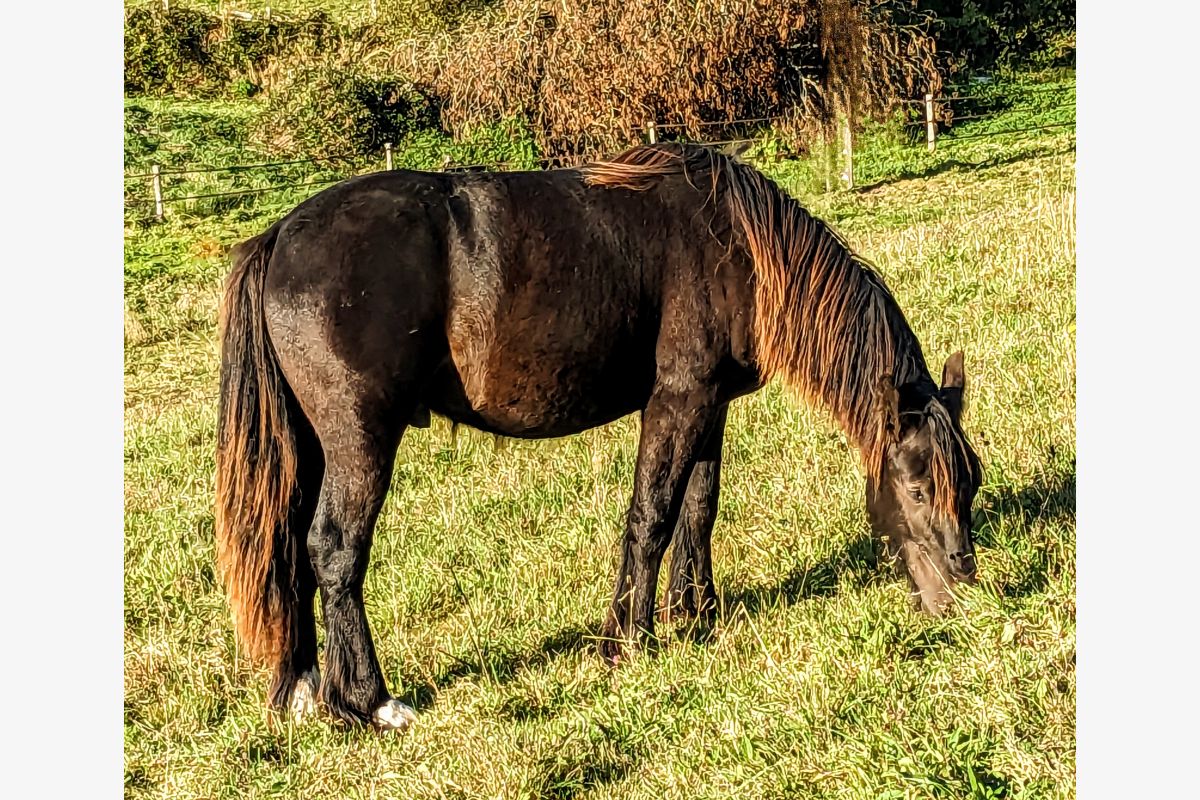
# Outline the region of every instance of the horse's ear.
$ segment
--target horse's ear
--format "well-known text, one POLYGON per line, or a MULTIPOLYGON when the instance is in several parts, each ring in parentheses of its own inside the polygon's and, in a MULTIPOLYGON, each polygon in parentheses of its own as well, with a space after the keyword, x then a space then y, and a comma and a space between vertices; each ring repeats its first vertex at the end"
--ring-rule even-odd
POLYGON ((961 415, 963 404, 963 396, 965 385, 964 357, 962 351, 958 351, 949 357, 944 365, 940 395, 943 402, 953 419, 957 422, 961 415))
POLYGON ((881 440, 885 442, 895 442, 899 440, 900 436, 899 403, 899 394, 890 376, 883 376, 876 385, 875 398, 876 412, 878 416, 881 434, 881 440))
POLYGON ((956 388, 961 390, 965 388, 964 357, 963 351, 960 350, 949 357, 945 363, 943 370, 941 386, 942 389, 951 388, 956 388))

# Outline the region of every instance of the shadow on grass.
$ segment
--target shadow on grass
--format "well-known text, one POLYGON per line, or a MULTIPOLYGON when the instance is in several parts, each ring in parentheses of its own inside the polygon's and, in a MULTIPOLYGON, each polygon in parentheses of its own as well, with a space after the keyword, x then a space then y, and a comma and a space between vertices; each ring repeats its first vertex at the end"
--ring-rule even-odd
POLYGON ((509 682, 519 671, 540 666, 565 653, 576 651, 594 635, 587 628, 576 625, 562 628, 546 637, 534 651, 518 651, 481 644, 480 652, 449 656, 456 662, 431 678, 411 675, 403 677, 401 685, 407 687, 407 692, 398 698, 418 711, 432 706, 438 693, 462 678, 478 677, 488 682, 499 685, 509 682))
POLYGON ((539 761, 540 774, 533 787, 536 797, 551 800, 568 800, 584 792, 602 788, 623 778, 645 757, 645 749, 608 729, 603 728, 583 746, 578 748, 569 739, 562 741, 554 754, 539 761))
MULTIPOLYGON (((877 540, 865 532, 817 563, 797 565, 773 583, 742 586, 723 592, 718 586, 719 610, 715 618, 686 623, 674 629, 675 636, 699 643, 707 642, 717 620, 728 620, 741 609, 752 616, 810 599, 833 596, 842 585, 862 586, 878 576, 887 581, 901 576, 900 567, 883 557, 877 540)), ((577 624, 554 631, 532 650, 516 650, 481 642, 479 650, 451 656, 455 662, 431 677, 409 674, 400 683, 408 689, 399 699, 419 711, 433 705, 439 692, 461 679, 477 677, 496 686, 506 684, 522 670, 542 666, 561 655, 592 647, 596 632, 577 624)), ((1077 475, 1074 460, 1066 470, 1049 470, 1032 483, 1020 489, 1001 487, 979 497, 987 509, 974 529, 975 542, 982 547, 1007 547, 997 536, 1000 521, 1016 519, 1025 529, 1036 520, 1074 520, 1077 475)), ((1023 596, 1044 589, 1050 579, 1047 570, 1029 569, 1023 579, 1004 588, 1007 596, 1023 596)), ((587 786, 599 778, 581 767, 566 765, 571 779, 562 786, 587 786)), ((920 659, 927 653, 918 647, 907 657, 920 659)), ((669 635, 670 628, 662 627, 659 635, 669 635)), ((571 796, 550 791, 546 796, 571 796)))
POLYGON ((723 610, 722 616, 728 616, 736 612, 740 605, 748 615, 756 615, 765 610, 791 605, 802 600, 832 596, 842 582, 849 581, 859 584, 865 583, 888 560, 880 558, 880 549, 876 540, 869 535, 863 534, 849 542, 845 547, 815 564, 796 566, 772 584, 747 586, 721 593, 723 610))
POLYGON ((882 179, 873 183, 855 187, 853 191, 860 193, 866 193, 893 184, 911 180, 930 178, 951 171, 972 171, 1003 166, 1028 160, 1061 154, 1073 148, 1066 147, 1039 146, 1002 157, 989 158, 979 162, 969 162, 956 159, 950 159, 923 170, 905 170, 890 177, 882 179))
POLYGON ((1062 564, 1049 549, 1021 540, 1032 534, 1035 523, 1070 524, 1073 530, 1076 513, 1076 463, 1073 459, 1065 469, 1050 470, 1040 475, 1030 484, 1018 490, 1007 487, 999 487, 982 496, 981 510, 977 512, 974 536, 977 546, 1007 549, 1016 554, 1021 564, 1019 573, 1006 578, 1000 587, 1002 595, 1008 597, 1026 597, 1045 590, 1062 564))
POLYGON ((1024 525, 1028 526, 1039 520, 1057 522, 1076 519, 1076 462, 1072 460, 1068 469, 1055 473, 1039 475, 1034 482, 1018 490, 1007 487, 998 487, 980 498, 990 513, 979 514, 979 524, 975 525, 974 537, 977 543, 986 547, 997 546, 997 522, 1005 518, 1011 519, 1015 518, 1024 525))

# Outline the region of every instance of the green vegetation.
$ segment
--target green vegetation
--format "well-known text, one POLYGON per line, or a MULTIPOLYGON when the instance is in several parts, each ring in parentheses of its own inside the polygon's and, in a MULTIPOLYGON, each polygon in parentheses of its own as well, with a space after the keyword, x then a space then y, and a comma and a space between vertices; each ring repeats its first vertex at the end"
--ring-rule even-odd
MULTIPOLYGON (((126 225, 132 229, 145 230, 154 208, 149 176, 152 163, 161 165, 163 190, 171 223, 203 225, 212 215, 222 215, 227 223, 257 221, 283 213, 312 192, 348 176, 385 168, 381 141, 364 156, 354 146, 377 131, 371 125, 356 126, 357 116, 331 113, 311 128, 323 131, 336 146, 319 146, 311 139, 312 152, 301 156, 302 148, 295 148, 294 160, 261 142, 282 128, 272 122, 274 115, 302 114, 285 103, 273 107, 263 101, 175 100, 138 97, 125 100, 125 183, 126 225), (235 170, 186 171, 244 164, 235 170), (266 192, 260 190, 279 186, 290 187, 266 192), (322 159, 309 162, 309 155, 322 159)), ((506 120, 473 131, 459 140, 433 129, 413 126, 397 116, 393 124, 396 167, 439 169, 447 159, 458 165, 505 163, 511 168, 534 168, 537 151, 527 127, 518 120, 506 120)), ((330 107, 365 106, 351 88, 330 98, 330 107)))
POLYGON ((938 19, 937 34, 940 51, 950 55, 953 68, 969 70, 1075 66, 1075 0, 918 0, 919 7, 934 13, 938 19))
POLYGON ((915 92, 939 90, 943 81, 929 16, 906 0, 695 0, 680 4, 658 0, 490 0, 391 0, 373 5, 368 21, 351 2, 268 17, 263 6, 235 14, 192 6, 138 6, 127 11, 125 22, 125 85, 127 94, 213 99, 273 96, 276 112, 268 121, 267 141, 286 153, 292 145, 334 146, 324 135, 331 125, 349 126, 358 153, 365 155, 392 137, 401 115, 414 127, 465 138, 508 119, 526 120, 542 156, 593 155, 623 147, 648 118, 677 120, 695 135, 706 121, 788 115, 792 131, 809 139, 829 130, 838 115, 877 120, 915 92), (415 114, 405 113, 419 97, 415 114))
MULTIPOLYGON (((212 489, 217 374, 216 306, 230 245, 262 230, 318 186, 173 205, 166 223, 145 225, 131 209, 126 227, 125 492, 125 782, 127 797, 962 798, 1067 798, 1075 795, 1075 195, 1073 126, 1008 137, 966 138, 986 126, 1004 130, 1073 119, 1050 95, 1074 96, 1070 79, 1057 89, 993 90, 996 118, 964 123, 930 155, 895 124, 868 131, 856 156, 862 191, 825 193, 818 160, 775 160, 779 139, 749 155, 815 213, 831 221, 886 277, 934 365, 963 347, 968 371, 966 427, 986 466, 977 530, 981 582, 945 620, 909 611, 905 585, 870 556, 859 466, 827 417, 773 386, 732 406, 714 551, 722 611, 714 629, 668 636, 662 652, 610 671, 589 647, 611 590, 617 539, 631 486, 637 439, 636 417, 571 438, 542 443, 511 442, 498 453, 490 436, 435 426, 406 434, 377 534, 366 587, 368 610, 385 676, 421 717, 413 731, 393 737, 272 719, 262 704, 268 676, 239 657, 214 565, 212 489)), ((252 125, 264 102, 137 100, 126 105, 126 166, 250 163, 267 154, 253 145, 252 125)), ((170 177, 167 192, 194 194, 323 179, 382 164, 365 162, 170 177)), ((467 143, 414 135, 398 157, 428 166, 450 147, 478 147, 473 156, 535 158, 531 140, 516 123, 467 143)), ((146 183, 129 182, 126 199, 145 199, 146 183)))

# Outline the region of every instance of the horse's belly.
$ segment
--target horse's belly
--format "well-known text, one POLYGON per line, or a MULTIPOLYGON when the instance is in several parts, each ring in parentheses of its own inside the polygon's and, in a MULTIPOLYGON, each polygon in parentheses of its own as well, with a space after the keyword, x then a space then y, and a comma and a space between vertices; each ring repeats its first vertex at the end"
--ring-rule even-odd
POLYGON ((426 401, 431 410, 458 422, 492 432, 522 438, 545 438, 572 434, 613 421, 645 406, 654 377, 653 342, 639 343, 625 331, 614 330, 573 337, 552 336, 545 328, 536 333, 515 328, 510 335, 498 335, 487 348, 454 347, 432 382, 426 401))

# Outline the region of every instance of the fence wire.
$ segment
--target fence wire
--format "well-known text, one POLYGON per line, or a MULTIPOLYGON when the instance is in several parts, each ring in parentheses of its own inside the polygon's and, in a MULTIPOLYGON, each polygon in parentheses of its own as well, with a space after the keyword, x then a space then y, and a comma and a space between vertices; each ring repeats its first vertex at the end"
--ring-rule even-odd
MULTIPOLYGON (((337 154, 289 160, 226 165, 186 165, 178 168, 162 169, 157 173, 160 190, 163 177, 220 173, 235 173, 250 170, 335 162, 352 162, 364 159, 360 154, 337 154)), ((230 197, 244 197, 297 188, 328 186, 352 176, 344 175, 332 178, 284 183, 270 186, 182 195, 166 195, 161 198, 163 204, 230 197)), ((1076 125, 1073 121, 958 135, 949 130, 938 136, 952 142, 1038 131, 1076 125)), ((758 124, 775 124, 784 120, 784 115, 728 120, 713 120, 700 122, 697 127, 730 127, 758 124)), ((440 170, 446 172, 466 172, 488 170, 507 171, 515 166, 512 162, 456 164, 448 160, 440 170)), ((536 159, 531 163, 540 168, 575 168, 585 160, 580 156, 552 156, 536 159)), ((995 112, 952 117, 948 120, 934 119, 934 124, 940 126, 995 117, 1005 112, 995 112)), ((758 141, 753 138, 732 138, 712 141, 695 141, 694 144, 718 147, 746 144, 758 141)), ((125 208, 156 208, 156 201, 152 198, 126 198, 125 208)), ((693 126, 680 122, 655 123, 652 127, 657 131, 683 131, 693 126)), ((934 98, 935 103, 946 104, 973 99, 983 99, 984 96, 959 95, 934 98)), ((125 180, 155 179, 154 171, 124 175, 125 180)), ((1041 112, 1058 111, 1073 107, 1073 102, 1036 111, 1041 112)), ((904 127, 924 127, 930 122, 923 119, 904 123, 904 127)), ((637 141, 647 134, 646 129, 633 129, 631 139, 637 141)), ((1038 90, 1070 91, 1068 87, 1046 86, 1038 90)), ((912 100, 909 104, 924 104, 925 100, 912 100)))
MULTIPOLYGON (((339 155, 311 157, 293 160, 261 163, 214 166, 203 165, 181 169, 162 169, 158 174, 163 176, 243 171, 253 169, 269 168, 339 160, 349 161, 362 158, 356 154, 337 154, 339 155)), ((149 172, 123 176, 127 179, 144 179, 153 177, 155 173, 149 172)))
POLYGON ((327 185, 339 182, 351 176, 341 176, 330 179, 282 184, 266 187, 182 196, 163 197, 164 202, 178 202, 202 199, 251 195, 273 191, 308 186, 316 186, 327 185))

